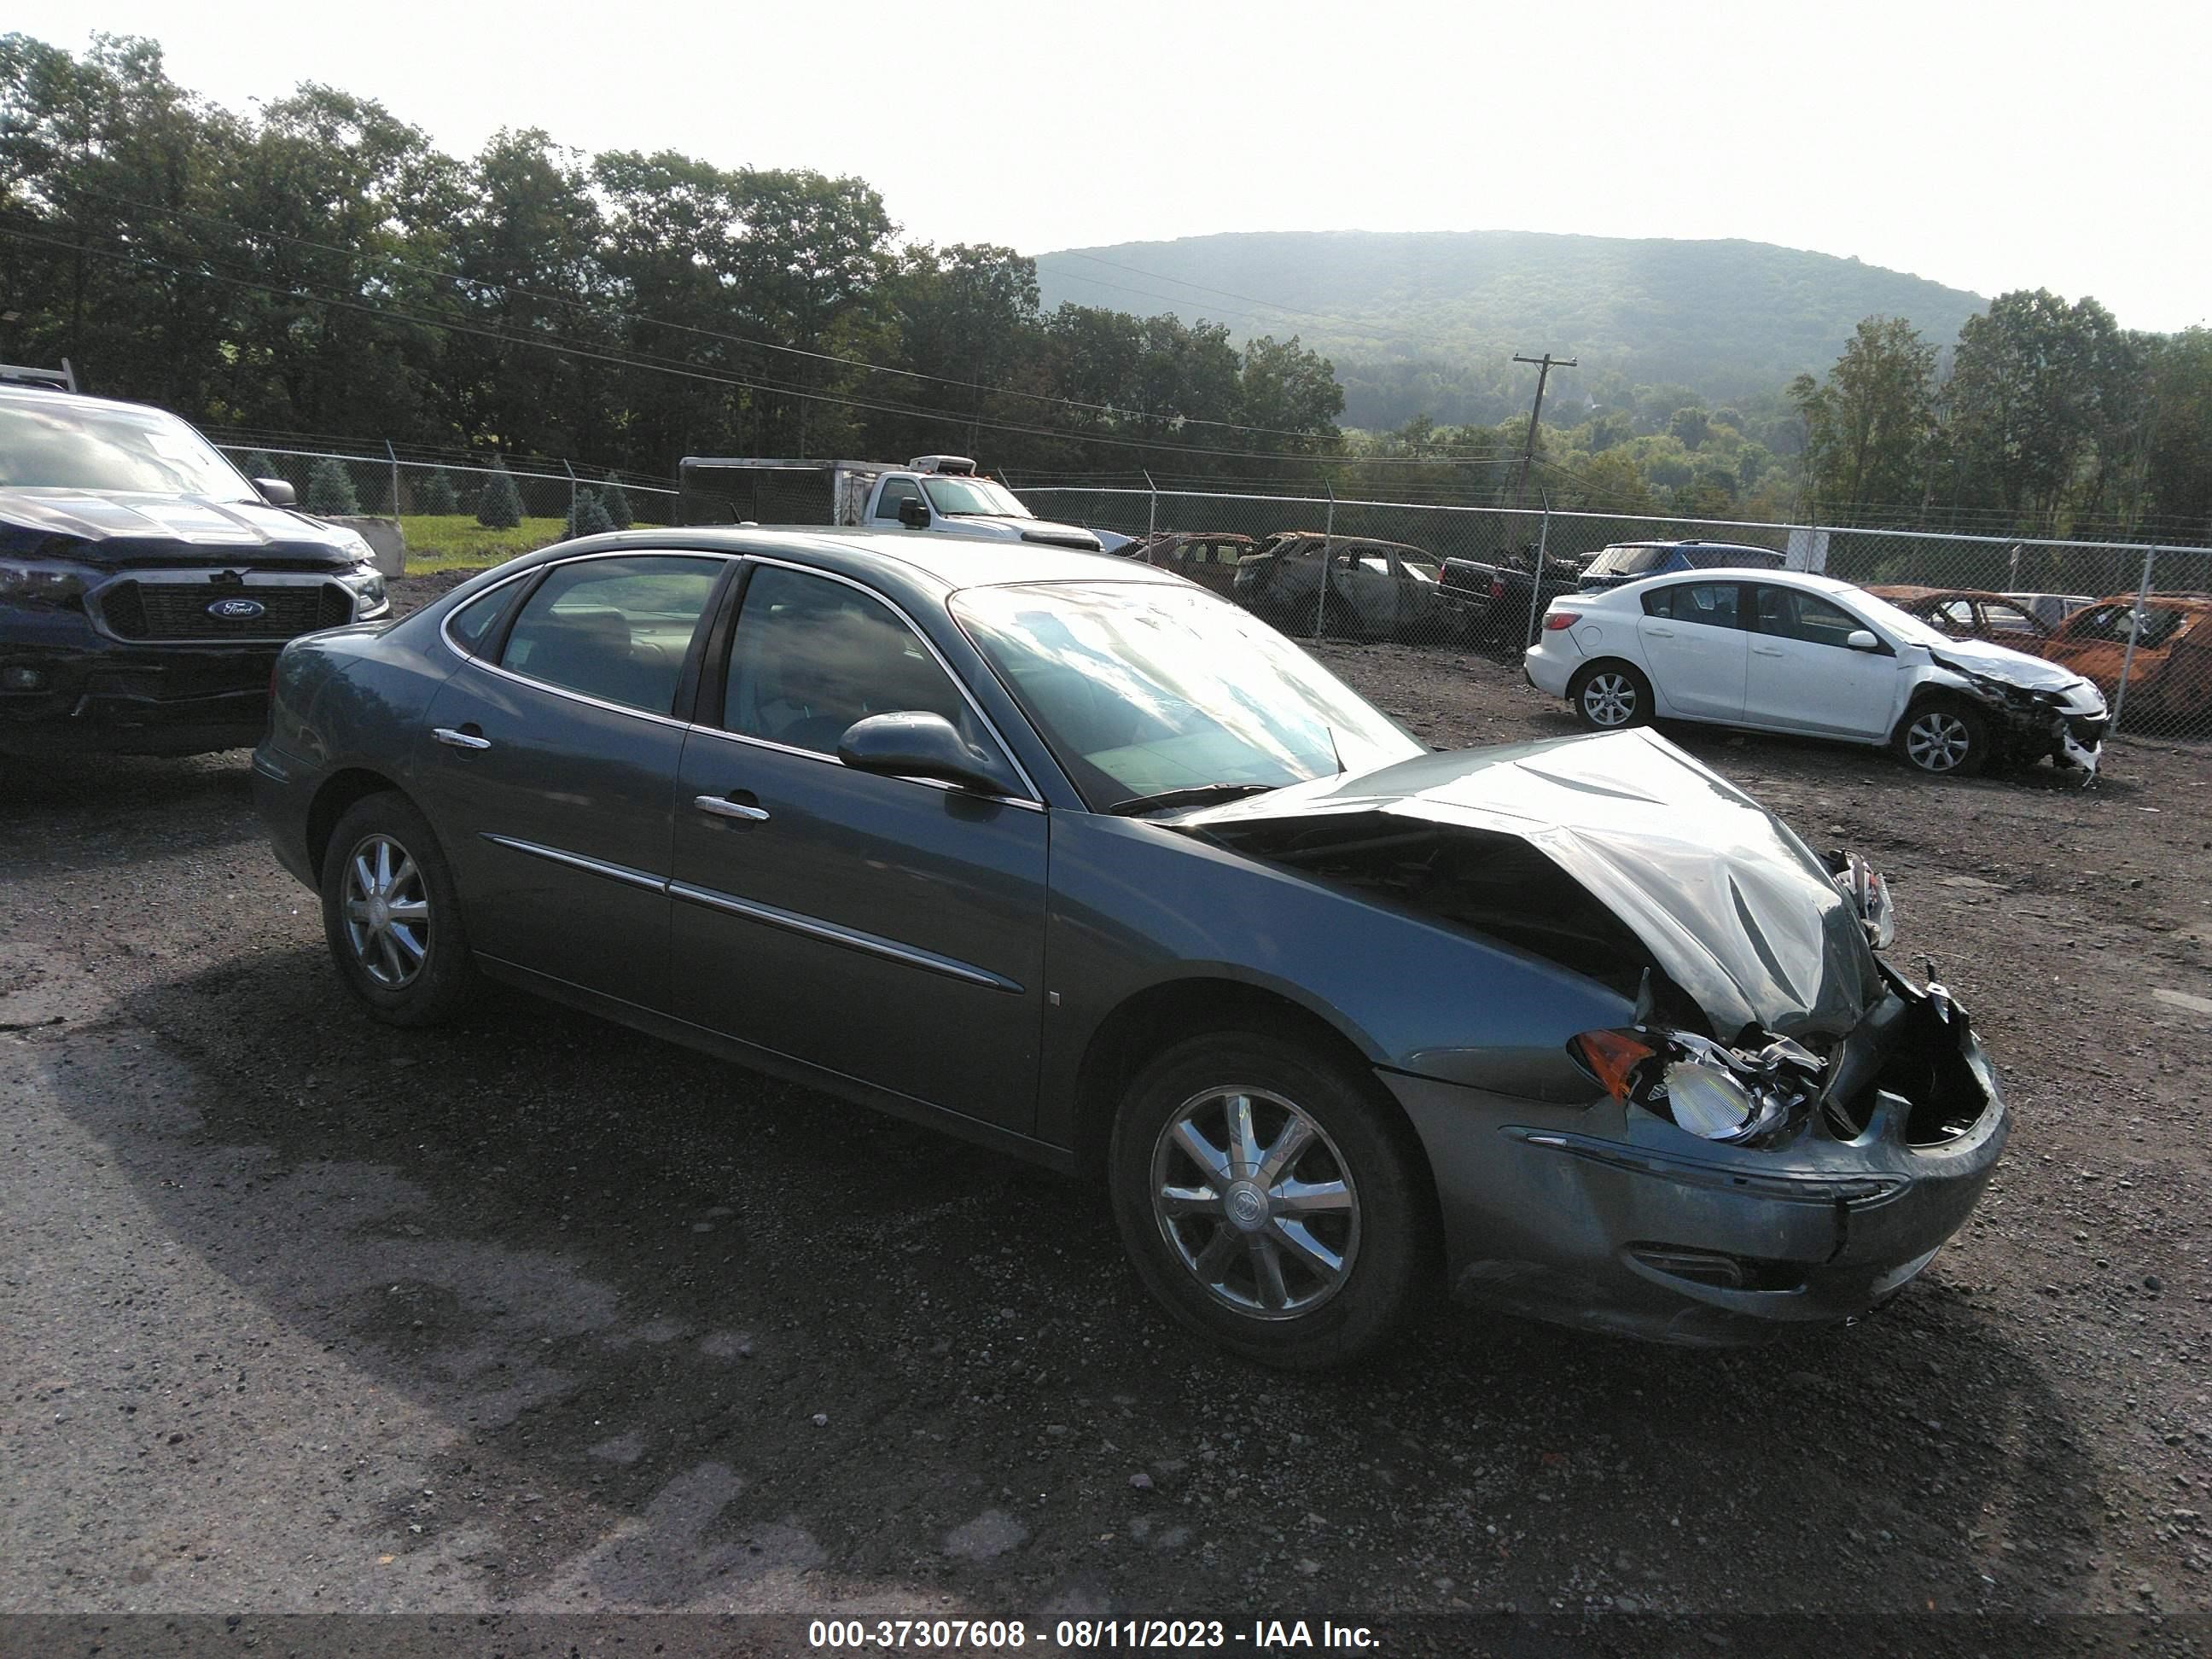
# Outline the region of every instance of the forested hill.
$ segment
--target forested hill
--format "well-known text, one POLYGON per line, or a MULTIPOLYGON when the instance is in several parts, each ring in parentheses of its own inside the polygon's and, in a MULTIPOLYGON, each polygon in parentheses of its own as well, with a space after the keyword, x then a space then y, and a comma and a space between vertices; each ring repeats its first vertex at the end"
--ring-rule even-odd
POLYGON ((1602 393, 1611 374, 1626 386, 1679 383, 1717 401, 1769 392, 1802 371, 1819 372, 1832 362, 1861 319, 1875 314, 1907 318, 1928 339, 1948 342, 1985 301, 1977 295, 1849 258, 1744 240, 1699 241, 1483 231, 1400 234, 1342 232, 1231 234, 1048 252, 1036 261, 1045 308, 1066 301, 1146 314, 1168 311, 1226 324, 1235 334, 1297 335, 1332 358, 1346 393, 1346 425, 1390 428, 1422 412, 1445 424, 1492 422, 1526 404, 1530 374, 1507 362, 1516 351, 1579 356, 1583 371, 1553 382, 1571 400, 1602 393))

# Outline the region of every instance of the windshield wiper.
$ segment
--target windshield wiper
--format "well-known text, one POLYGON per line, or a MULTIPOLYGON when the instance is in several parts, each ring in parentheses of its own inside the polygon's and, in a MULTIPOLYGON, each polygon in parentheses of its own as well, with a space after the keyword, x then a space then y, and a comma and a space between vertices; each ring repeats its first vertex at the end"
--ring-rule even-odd
POLYGON ((1132 797, 1105 808, 1105 811, 1113 815, 1133 815, 1161 809, 1229 800, 1256 793, 1267 793, 1279 787, 1256 783, 1217 782, 1132 797))

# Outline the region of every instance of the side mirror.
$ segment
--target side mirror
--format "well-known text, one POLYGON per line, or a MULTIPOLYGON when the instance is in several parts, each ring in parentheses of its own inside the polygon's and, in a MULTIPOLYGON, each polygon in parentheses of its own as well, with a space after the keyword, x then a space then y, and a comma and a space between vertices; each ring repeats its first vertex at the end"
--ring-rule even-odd
POLYGON ((844 764, 858 770, 884 775, 936 779, 970 790, 992 794, 1004 793, 1011 786, 988 758, 969 745, 948 720, 937 714, 915 711, 870 715, 848 726, 839 740, 836 755, 844 764))
POLYGON ((288 482, 276 478, 256 478, 252 481, 256 489, 268 504, 281 507, 295 507, 298 498, 295 487, 288 482))
POLYGON ((907 528, 927 530, 932 522, 930 510, 926 501, 918 497, 907 497, 901 500, 898 507, 899 522, 907 528))
POLYGON ((1875 652, 1881 649, 1881 641, 1874 633, 1864 629, 1852 630, 1846 637, 1845 643, 1849 648, 1862 652, 1875 652))

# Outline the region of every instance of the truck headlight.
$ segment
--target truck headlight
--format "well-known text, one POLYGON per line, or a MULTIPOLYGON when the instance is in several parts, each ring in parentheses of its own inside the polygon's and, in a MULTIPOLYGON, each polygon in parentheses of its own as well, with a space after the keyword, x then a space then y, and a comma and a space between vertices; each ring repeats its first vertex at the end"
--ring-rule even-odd
POLYGON ((342 574, 338 579, 356 594, 356 619, 367 620, 382 613, 388 606, 388 596, 384 577, 372 563, 361 563, 342 574))
POLYGON ((0 560, 0 605, 28 609, 56 609, 79 599, 96 578, 96 574, 78 567, 47 561, 0 560))

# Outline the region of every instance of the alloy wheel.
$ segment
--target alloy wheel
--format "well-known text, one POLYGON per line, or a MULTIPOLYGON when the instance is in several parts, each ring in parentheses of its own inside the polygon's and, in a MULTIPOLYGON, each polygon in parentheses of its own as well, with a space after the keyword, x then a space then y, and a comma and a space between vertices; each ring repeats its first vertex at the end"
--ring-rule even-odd
POLYGON ((1342 1154, 1317 1121, 1290 1100, 1265 1090, 1212 1089, 1188 1099, 1171 1116, 1155 1143, 1152 1164, 1152 1206, 1161 1231, 1173 1255, 1215 1301, 1249 1316, 1274 1321, 1306 1316, 1337 1294, 1352 1270, 1361 1239, 1358 1194, 1342 1154))
POLYGON ((1954 712, 1935 708, 1923 712, 1913 720, 1906 732, 1905 749, 1911 763, 1934 774, 1954 770, 1966 759, 1971 749, 1972 736, 1964 720, 1954 712))
POLYGON ((406 988, 422 973, 429 950, 431 920, 428 890, 419 867, 400 843, 387 835, 371 834, 356 845, 347 859, 342 902, 347 939, 362 969, 376 985, 392 991, 406 988))
POLYGON ((1584 687, 1582 696, 1583 708, 1594 726, 1610 727, 1626 725, 1635 717, 1638 691, 1624 673, 1607 672, 1594 675, 1584 687))

